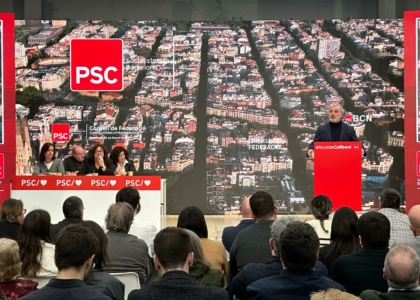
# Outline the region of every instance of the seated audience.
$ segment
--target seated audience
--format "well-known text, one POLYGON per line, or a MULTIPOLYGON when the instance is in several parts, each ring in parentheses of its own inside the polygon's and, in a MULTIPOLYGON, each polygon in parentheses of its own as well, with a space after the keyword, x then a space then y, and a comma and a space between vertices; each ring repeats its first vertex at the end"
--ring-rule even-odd
POLYGON ((226 227, 223 229, 222 238, 222 242, 227 252, 230 252, 231 245, 232 245, 238 233, 245 228, 255 223, 253 219, 252 218, 252 214, 249 202, 249 197, 246 197, 243 201, 239 208, 239 209, 242 214, 242 218, 240 222, 237 226, 230 226, 226 227))
POLYGON ((319 261, 323 262, 327 268, 330 275, 331 273, 332 265, 339 256, 350 254, 357 252, 361 249, 359 239, 359 235, 357 226, 358 218, 355 212, 350 207, 340 207, 334 214, 331 227, 331 244, 320 248, 319 255, 319 261))
POLYGON ((84 280, 88 285, 89 288, 107 296, 115 300, 124 300, 124 292, 125 288, 123 283, 122 283, 115 277, 106 272, 103 271, 103 266, 108 265, 108 257, 107 250, 108 240, 102 228, 96 223, 92 221, 85 221, 80 223, 80 225, 87 228, 92 231, 92 232, 98 241, 98 245, 93 262, 94 263, 93 267, 85 278, 84 280))
POLYGON ((62 160, 58 158, 55 158, 56 154, 56 150, 54 144, 50 143, 45 143, 41 148, 39 157, 39 161, 35 164, 34 169, 32 175, 56 175, 60 176, 65 174, 64 167, 62 160))
POLYGON ((51 218, 48 212, 44 210, 33 210, 26 216, 19 230, 17 241, 19 246, 20 258, 22 263, 21 276, 30 278, 41 277, 55 277, 57 274, 57 268, 54 262, 54 254, 55 248, 52 242, 50 231, 51 218))
POLYGON ((83 280, 93 266, 93 262, 98 245, 98 241, 92 232, 88 229, 78 224, 72 224, 62 229, 57 237, 55 252, 55 262, 58 269, 57 278, 52 278, 46 286, 25 296, 21 299, 28 300, 62 299, 71 300, 110 300, 111 298, 89 288, 83 280))
POLYGON ((156 255, 154 259, 155 265, 162 277, 161 281, 156 284, 149 285, 144 288, 130 292, 128 300, 138 300, 145 299, 149 300, 166 299, 180 300, 199 299, 203 300, 228 299, 228 295, 226 291, 221 288, 206 286, 195 281, 188 273, 190 268, 193 264, 194 258, 194 253, 190 251, 192 248, 189 234, 184 230, 180 228, 169 227, 160 231, 156 236, 154 240, 154 247, 156 255))
POLYGON ((202 212, 199 208, 194 206, 190 206, 183 209, 180 213, 178 218, 177 227, 182 228, 188 229, 192 231, 197 234, 201 241, 203 250, 205 257, 211 262, 211 267, 220 270, 226 277, 228 268, 227 258, 225 249, 222 243, 217 241, 208 239, 208 230, 206 222, 204 216, 202 212))
POLYGON ((239 232, 231 247, 229 267, 229 281, 235 277, 237 273, 245 267, 249 263, 266 263, 270 261, 272 257, 269 242, 271 237, 270 228, 276 218, 277 208, 274 204, 272 196, 266 192, 255 192, 250 199, 250 206, 255 224, 251 225, 239 232))
POLYGON ((23 204, 21 200, 10 198, 4 201, 0 207, 0 238, 8 238, 16 240, 17 238, 18 231, 24 218, 24 214, 26 213, 26 209, 23 208, 23 204))
POLYGON ((127 150, 120 146, 118 146, 113 148, 110 154, 110 158, 113 162, 114 167, 115 171, 114 170, 114 175, 127 176, 129 171, 133 172, 133 175, 136 171, 134 165, 132 162, 127 160, 129 156, 127 150))
POLYGON ((386 282, 382 276, 382 270, 385 257, 388 252, 388 245, 390 234, 390 223, 387 217, 378 212, 368 212, 359 217, 358 223, 358 231, 360 236, 361 250, 358 252, 338 257, 332 267, 331 278, 344 286, 348 292, 357 296, 363 291, 367 289, 373 289, 382 292, 386 292, 388 287, 386 282))
POLYGON ((361 299, 349 293, 345 292, 335 289, 332 288, 325 291, 316 292, 311 295, 310 300, 356 300, 361 299))
POLYGON ((60 230, 70 224, 76 224, 82 222, 83 218, 84 206, 82 201, 79 197, 75 196, 70 196, 65 200, 63 204, 62 209, 65 219, 56 224, 51 225, 51 236, 54 242, 60 230))
POLYGON ((408 217, 406 214, 399 211, 402 200, 400 193, 394 189, 388 188, 381 192, 380 197, 380 209, 378 212, 383 214, 389 219, 391 226, 391 237, 389 241, 389 246, 391 246, 395 240, 399 238, 414 239, 413 234, 409 228, 410 224, 408 217))
POLYGON ((67 157, 63 162, 65 172, 70 172, 70 175, 76 175, 80 172, 81 165, 84 159, 84 149, 80 145, 76 145, 71 149, 72 156, 67 157))
POLYGON ((105 219, 107 232, 108 243, 107 250, 109 258, 109 265, 102 267, 107 272, 134 272, 138 274, 141 286, 145 286, 148 272, 148 249, 146 244, 144 241, 129 233, 131 224, 134 217, 134 210, 130 204, 123 202, 110 205, 105 219))
POLYGON ((20 273, 21 269, 21 265, 19 257, 19 248, 17 242, 11 239, 4 238, 0 238, 0 299, 18 299, 27 294, 33 291, 37 290, 38 283, 30 280, 14 279, 20 273))
POLYGON ((411 299, 420 299, 420 289, 419 285, 420 267, 420 260, 418 255, 410 246, 403 244, 399 244, 391 249, 386 256, 383 273, 383 277, 388 283, 388 291, 383 293, 373 290, 366 290, 360 294, 360 299, 396 299, 400 300, 411 299))
MULTIPOLYGON (((245 266, 242 271, 238 273, 232 281, 230 289, 231 295, 236 295, 236 299, 245 299, 246 287, 252 283, 260 279, 277 275, 284 269, 280 257, 280 236, 285 227, 292 221, 299 221, 299 218, 292 216, 284 216, 276 220, 275 220, 271 227, 271 236, 269 243, 272 254, 272 260, 266 264, 258 263, 250 263, 245 266)), ((319 276, 324 276, 328 277, 328 273, 326 268, 322 263, 317 261, 315 265, 315 273, 319 276)))
POLYGON ((292 221, 286 227, 280 235, 280 255, 283 266, 283 269, 279 275, 271 276, 257 281, 247 286, 245 299, 309 299, 311 293, 331 288, 335 288, 341 291, 346 291, 342 285, 324 276, 320 276, 315 273, 314 269, 318 256, 320 242, 315 230, 311 225, 298 221, 292 221))
MULTIPOLYGON (((190 235, 191 249, 194 254, 193 264, 194 265, 190 266, 188 274, 196 281, 206 286, 213 286, 217 287, 226 288, 227 284, 226 280, 221 271, 211 268, 211 264, 204 255, 201 242, 197 235, 193 232, 187 229, 184 230, 190 235)), ((161 276, 158 276, 153 282, 157 283, 161 280, 161 276)))
POLYGON ((127 202, 133 207, 134 211, 134 218, 131 225, 129 233, 145 241, 148 247, 148 252, 151 257, 154 255, 153 246, 153 241, 157 233, 157 229, 153 222, 149 220, 141 218, 140 214, 141 208, 140 201, 141 197, 138 190, 133 187, 125 187, 117 192, 116 197, 116 203, 121 202, 127 202))
POLYGON ((307 221, 307 223, 314 227, 320 240, 321 246, 330 244, 331 223, 333 223, 329 219, 329 215, 331 214, 333 206, 330 198, 324 195, 318 195, 311 200, 310 207, 310 211, 315 218, 314 220, 307 221))
POLYGON ((85 158, 81 165, 80 171, 77 175, 92 175, 96 174, 101 175, 114 175, 114 166, 111 160, 107 158, 107 151, 104 145, 100 144, 96 144, 91 146, 88 152, 86 160, 85 158))
POLYGON ((417 253, 420 257, 420 205, 414 205, 410 210, 408 214, 409 221, 410 223, 409 228, 410 230, 413 234, 415 238, 397 238, 392 245, 392 247, 398 244, 406 244, 413 248, 417 253))

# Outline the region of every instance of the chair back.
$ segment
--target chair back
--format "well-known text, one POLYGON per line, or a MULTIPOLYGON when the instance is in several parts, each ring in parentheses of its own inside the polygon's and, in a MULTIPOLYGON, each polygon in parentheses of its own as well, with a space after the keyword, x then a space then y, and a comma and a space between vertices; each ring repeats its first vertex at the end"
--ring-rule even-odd
POLYGON ((124 298, 127 299, 129 294, 132 290, 139 289, 141 288, 140 285, 138 274, 134 272, 126 272, 122 273, 109 273, 113 276, 121 281, 125 286, 124 298))

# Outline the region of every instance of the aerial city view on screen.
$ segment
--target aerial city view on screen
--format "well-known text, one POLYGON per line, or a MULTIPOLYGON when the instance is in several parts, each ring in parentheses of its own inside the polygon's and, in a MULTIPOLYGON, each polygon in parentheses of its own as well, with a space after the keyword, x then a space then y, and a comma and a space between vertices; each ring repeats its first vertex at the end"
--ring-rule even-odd
POLYGON ((268 191, 279 207, 279 213, 306 213, 313 194, 313 160, 306 157, 308 147, 318 126, 328 122, 328 105, 337 102, 343 105, 345 110, 343 121, 352 125, 367 150, 367 156, 361 159, 363 175, 363 204, 365 209, 378 205, 378 195, 386 187, 394 187, 404 195, 404 104, 403 83, 404 25, 401 19, 360 20, 323 20, 303 21, 295 20, 235 21, 222 23, 141 21, 108 22, 104 21, 15 21, 17 129, 17 174, 30 174, 43 143, 51 141, 51 123, 70 123, 72 137, 68 143, 57 143, 58 157, 65 158, 77 143, 87 151, 95 143, 103 143, 109 151, 116 146, 125 146, 140 174, 159 175, 167 179, 167 212, 175 214, 188 205, 197 205, 210 214, 237 214, 243 198, 257 191, 268 191), (69 43, 72 38, 122 38, 124 45, 124 90, 120 92, 71 92, 69 82, 69 43))

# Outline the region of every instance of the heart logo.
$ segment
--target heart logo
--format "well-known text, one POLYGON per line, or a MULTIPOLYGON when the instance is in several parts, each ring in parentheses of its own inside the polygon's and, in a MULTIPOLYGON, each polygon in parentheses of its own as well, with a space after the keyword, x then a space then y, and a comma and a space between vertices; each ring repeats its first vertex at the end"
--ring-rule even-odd
POLYGON ((109 181, 112 186, 114 186, 116 184, 116 180, 111 180, 109 181))
POLYGON ((44 187, 47 183, 47 180, 41 180, 40 182, 44 187))
POLYGON ((77 186, 80 186, 82 182, 81 180, 76 180, 75 182, 77 186))
POLYGON ((151 183, 151 181, 149 180, 145 180, 144 182, 146 186, 149 186, 151 183))

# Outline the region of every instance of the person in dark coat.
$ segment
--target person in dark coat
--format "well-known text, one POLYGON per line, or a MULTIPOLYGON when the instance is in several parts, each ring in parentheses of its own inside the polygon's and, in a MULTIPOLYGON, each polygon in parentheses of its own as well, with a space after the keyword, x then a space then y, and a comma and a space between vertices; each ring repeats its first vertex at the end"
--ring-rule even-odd
POLYGON ((0 207, 0 238, 7 238, 17 240, 18 231, 23 221, 26 211, 23 207, 23 201, 11 198, 9 198, 4 201, 0 207))
POLYGON ((65 219, 57 223, 52 225, 50 230, 51 234, 51 238, 55 241, 56 237, 61 229, 62 229, 68 225, 73 224, 77 224, 83 221, 84 206, 83 202, 79 197, 75 196, 71 196, 66 199, 63 204, 62 208, 65 219))
POLYGON ((190 268, 193 264, 194 258, 194 254, 191 250, 190 236, 183 228, 167 227, 159 232, 154 239, 154 244, 155 256, 154 260, 155 266, 159 271, 162 278, 160 282, 156 284, 149 285, 139 290, 134 290, 129 293, 128 300, 140 300, 144 299, 151 300, 165 299, 180 300, 214 300, 216 299, 225 300, 229 299, 228 294, 223 288, 205 286, 195 281, 188 273, 190 268))
POLYGON ((112 160, 107 158, 107 151, 104 145, 100 144, 95 144, 90 148, 86 159, 82 163, 79 173, 76 175, 92 175, 96 174, 101 175, 114 175, 115 168, 113 164, 112 160))
POLYGON ((113 162, 114 168, 115 169, 114 174, 115 175, 125 176, 128 175, 128 172, 133 172, 133 175, 136 171, 133 162, 129 161, 128 158, 128 153, 126 149, 120 146, 118 146, 113 148, 110 154, 110 158, 113 162))

